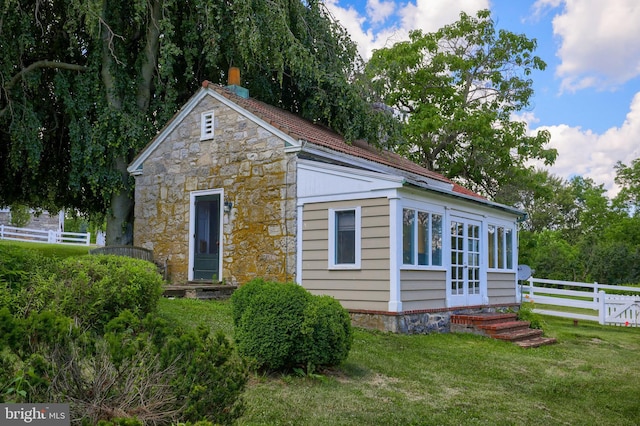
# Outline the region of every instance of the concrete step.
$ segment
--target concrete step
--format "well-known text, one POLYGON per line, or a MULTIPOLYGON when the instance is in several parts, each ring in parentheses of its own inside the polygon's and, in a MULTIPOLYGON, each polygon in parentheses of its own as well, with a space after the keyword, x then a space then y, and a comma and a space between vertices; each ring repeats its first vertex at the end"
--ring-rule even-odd
POLYGON ((163 293, 165 297, 189 298, 205 300, 215 299, 218 300, 224 300, 230 298, 233 292, 238 287, 235 285, 226 285, 206 283, 190 282, 189 283, 176 285, 165 285, 163 293))

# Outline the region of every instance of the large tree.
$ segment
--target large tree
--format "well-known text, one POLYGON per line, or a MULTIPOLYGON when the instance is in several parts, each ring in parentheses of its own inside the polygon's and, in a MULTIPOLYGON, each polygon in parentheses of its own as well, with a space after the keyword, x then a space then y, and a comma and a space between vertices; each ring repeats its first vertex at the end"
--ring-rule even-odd
POLYGON ((528 108, 533 93, 531 75, 534 70, 543 70, 546 64, 534 53, 537 41, 505 30, 497 31, 488 10, 481 10, 475 18, 462 12, 458 21, 433 33, 424 33, 419 30, 411 31, 409 40, 375 51, 367 66, 367 73, 375 93, 379 100, 397 111, 397 116, 403 123, 403 139, 394 149, 425 167, 443 174, 489 196, 494 196, 501 186, 516 178, 532 159, 539 159, 550 165, 557 155, 556 151, 547 147, 550 137, 549 132, 541 131, 534 135, 527 135, 527 124, 514 118, 514 114, 528 108))
POLYGON ((349 84, 359 65, 355 46, 344 30, 329 14, 321 1, 277 0, 6 0, 0 7, 0 205, 21 202, 44 208, 70 207, 84 212, 106 214, 108 244, 122 244, 131 242, 132 182, 126 171, 127 165, 136 154, 195 91, 203 80, 224 83, 229 65, 243 69, 243 83, 254 97, 300 114, 306 118, 332 126, 350 139, 365 138, 373 140, 380 134, 377 118, 385 117, 368 108, 354 85, 349 84))
POLYGON ((619 161, 615 166, 616 172, 615 182, 621 187, 620 191, 614 201, 617 206, 622 209, 627 211, 631 216, 640 217, 640 158, 635 158, 629 166, 619 161))

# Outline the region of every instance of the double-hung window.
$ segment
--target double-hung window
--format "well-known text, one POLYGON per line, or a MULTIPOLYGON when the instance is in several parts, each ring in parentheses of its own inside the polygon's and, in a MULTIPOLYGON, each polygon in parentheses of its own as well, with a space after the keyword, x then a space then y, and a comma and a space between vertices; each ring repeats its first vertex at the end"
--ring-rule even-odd
POLYGON ((361 256, 361 240, 360 207, 345 209, 330 209, 329 213, 329 264, 330 268, 338 268, 355 269, 360 268, 361 256))
POLYGON ((422 211, 415 209, 405 208, 403 211, 403 265, 430 266, 442 266, 442 236, 443 218, 441 214, 422 211))
POLYGON ((495 225, 488 225, 488 268, 512 270, 514 268, 513 261, 513 249, 514 245, 513 238, 513 229, 508 227, 495 225))

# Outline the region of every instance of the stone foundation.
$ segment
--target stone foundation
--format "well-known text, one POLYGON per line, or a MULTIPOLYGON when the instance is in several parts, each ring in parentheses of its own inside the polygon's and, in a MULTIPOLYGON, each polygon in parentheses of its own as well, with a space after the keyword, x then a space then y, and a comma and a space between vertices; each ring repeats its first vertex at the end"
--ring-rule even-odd
POLYGON ((519 305, 515 304, 508 304, 506 305, 476 306, 449 308, 450 309, 435 309, 420 311, 400 312, 402 313, 371 311, 358 311, 354 310, 350 311, 350 315, 353 326, 395 333, 406 334, 417 334, 446 333, 450 332, 450 319, 452 315, 458 314, 494 313, 498 312, 517 311, 519 305))

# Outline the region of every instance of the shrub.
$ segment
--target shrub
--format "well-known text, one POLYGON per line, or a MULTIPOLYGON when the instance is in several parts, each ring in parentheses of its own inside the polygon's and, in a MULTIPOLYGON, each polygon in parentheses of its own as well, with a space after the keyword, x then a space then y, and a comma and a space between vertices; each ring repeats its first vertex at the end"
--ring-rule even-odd
POLYGON ((233 307, 232 312, 232 318, 235 327, 239 326, 241 317, 250 304, 255 294, 264 291, 266 287, 280 284, 276 282, 268 282, 261 278, 257 278, 241 286, 241 288, 236 291, 234 291, 231 297, 231 302, 233 307))
MULTIPOLYGON (((25 310, 34 309, 38 304, 34 299, 34 294, 30 290, 33 283, 38 280, 38 276, 48 276, 56 271, 58 263, 56 259, 47 258, 36 251, 9 244, 0 244, 0 309, 5 307, 13 313, 26 314, 25 310)), ((42 308, 41 302, 38 308, 42 308)))
POLYGON ((12 337, 0 340, 0 401, 27 402, 62 400, 71 401, 71 416, 88 424, 95 424, 102 420, 116 424, 137 424, 135 419, 142 422, 168 424, 178 419, 185 421, 207 420, 216 423, 230 423, 241 415, 243 407, 241 396, 248 378, 246 365, 235 354, 229 341, 221 334, 213 336, 203 327, 196 331, 183 332, 152 313, 141 320, 127 311, 105 325, 107 332, 102 336, 90 330, 81 331, 70 318, 51 312, 34 313, 26 318, 13 318, 6 309, 0 311, 0 318, 12 327, 12 337))
POLYGON ((259 281, 247 284, 247 291, 244 285, 233 294, 240 293, 239 297, 232 298, 233 310, 237 311, 235 303, 239 300, 247 305, 240 305, 241 315, 234 313, 234 317, 240 317, 235 330, 236 343, 241 354, 255 359, 259 366, 271 370, 287 369, 297 366, 300 362, 300 343, 303 338, 301 328, 304 317, 304 311, 311 296, 306 290, 295 284, 281 284, 259 281), (249 292, 250 296, 242 295, 245 291, 249 292))
POLYGON ((239 353, 254 359, 259 367, 269 370, 287 370, 295 368, 306 368, 308 373, 316 367, 338 364, 346 359, 351 345, 351 328, 348 314, 337 301, 327 296, 314 296, 297 284, 291 283, 286 284, 270 282, 258 279, 244 285, 237 290, 232 297, 233 316, 236 327, 235 336, 239 353))
POLYGON ((101 256, 85 256, 68 258, 61 261, 58 273, 53 277, 43 277, 36 290, 59 311, 77 320, 83 325, 98 329, 125 310, 129 310, 139 317, 155 311, 162 292, 163 281, 154 264, 146 261, 124 257, 100 255, 101 256))
POLYGON ((544 329, 544 322, 539 315, 534 312, 535 306, 534 302, 532 300, 528 301, 523 301, 518 309, 517 316, 518 320, 523 321, 530 321, 530 328, 537 329, 544 329))
POLYGON ((302 324, 303 343, 302 348, 302 361, 311 364, 308 366, 335 365, 339 364, 347 358, 352 342, 352 336, 351 321, 348 313, 335 298, 327 296, 313 296, 304 313, 304 320, 302 324))

